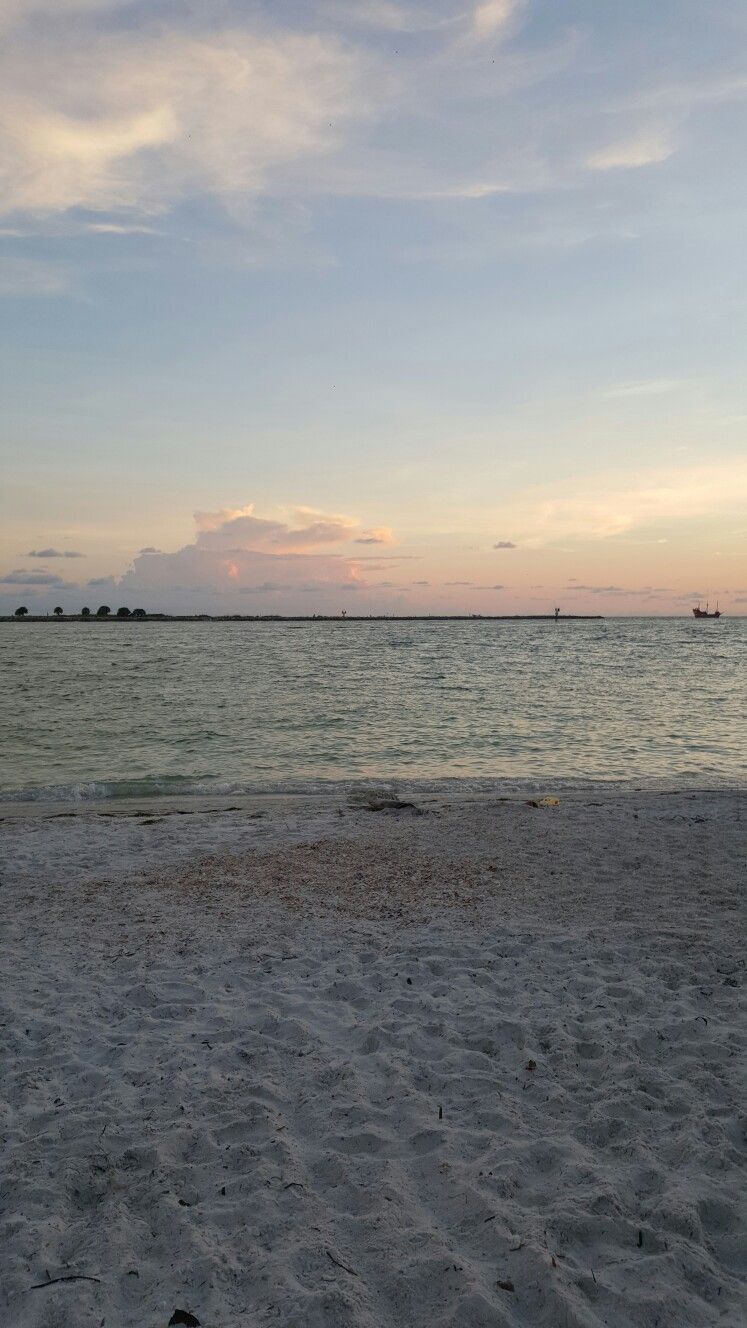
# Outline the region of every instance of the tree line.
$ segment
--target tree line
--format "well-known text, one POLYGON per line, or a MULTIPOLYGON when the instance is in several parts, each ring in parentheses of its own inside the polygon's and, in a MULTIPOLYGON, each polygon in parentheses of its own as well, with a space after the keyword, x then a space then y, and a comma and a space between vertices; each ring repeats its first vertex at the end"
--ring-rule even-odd
MULTIPOLYGON (((94 615, 89 607, 82 607, 78 616, 85 618, 93 616, 100 618, 107 618, 113 613, 109 605, 100 605, 94 615)), ((123 606, 117 609, 115 616, 121 618, 143 618, 147 616, 146 610, 139 608, 132 610, 123 606)), ((27 606, 19 606, 15 611, 15 617, 22 618, 29 614, 27 606)), ((58 618, 64 616, 64 611, 62 607, 58 606, 53 609, 53 614, 58 618)))

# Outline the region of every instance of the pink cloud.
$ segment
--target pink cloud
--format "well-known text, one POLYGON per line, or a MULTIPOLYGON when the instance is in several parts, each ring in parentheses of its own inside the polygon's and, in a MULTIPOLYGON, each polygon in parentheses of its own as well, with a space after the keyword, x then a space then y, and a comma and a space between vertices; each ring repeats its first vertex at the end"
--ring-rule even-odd
POLYGON ((374 545, 385 544, 391 544, 395 542, 393 533, 389 528, 383 527, 378 527, 362 531, 360 535, 356 537, 354 542, 358 544, 374 545))
MULTIPOLYGON (((364 563, 350 554, 326 548, 352 542, 361 526, 350 517, 326 514, 307 507, 284 508, 285 519, 257 515, 252 505, 194 514, 197 530, 194 542, 172 553, 141 552, 117 586, 123 599, 136 597, 150 608, 210 608, 220 611, 269 611, 274 607, 283 612, 309 611, 309 595, 316 595, 320 610, 336 609, 339 592, 375 590, 363 577, 364 563), (241 605, 243 595, 251 602, 241 605)), ((384 527, 362 533, 364 538, 375 533, 385 543, 390 532, 384 527)))
POLYGON ((255 516, 253 503, 242 508, 232 509, 227 508, 214 512, 196 511, 195 518, 198 530, 196 545, 203 548, 249 548, 275 550, 290 550, 313 549, 323 545, 350 542, 356 535, 360 525, 352 518, 339 515, 329 515, 312 508, 296 507, 289 509, 290 520, 255 516))

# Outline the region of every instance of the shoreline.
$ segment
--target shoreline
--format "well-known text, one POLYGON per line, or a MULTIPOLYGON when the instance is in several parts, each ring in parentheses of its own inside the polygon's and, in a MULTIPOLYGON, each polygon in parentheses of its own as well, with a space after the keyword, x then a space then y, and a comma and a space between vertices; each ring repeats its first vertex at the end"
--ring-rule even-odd
POLYGON ((397 615, 393 614, 285 615, 268 614, 260 615, 228 615, 202 614, 186 615, 150 613, 138 617, 134 610, 125 615, 119 616, 116 612, 101 616, 96 615, 66 614, 56 617, 52 614, 37 615, 27 614, 19 618, 14 615, 0 615, 0 623, 50 623, 57 624, 67 622, 96 623, 159 623, 180 622, 203 623, 248 622, 259 624, 288 623, 315 625, 328 623, 415 622, 531 621, 563 622, 568 621, 604 621, 604 614, 534 614, 497 615, 469 613, 463 614, 397 615))
POLYGON ((396 778, 387 779, 363 778, 326 782, 321 788, 317 781, 287 789, 279 786, 231 792, 192 792, 86 795, 63 797, 0 797, 0 822, 31 819, 49 820, 76 817, 141 817, 179 815, 215 815, 271 809, 278 812, 304 807, 356 808, 378 800, 411 801, 426 806, 447 800, 451 805, 485 803, 520 803, 558 794, 562 802, 580 802, 591 797, 613 802, 631 796, 689 798, 723 796, 747 801, 747 783, 688 784, 659 780, 564 781, 550 778, 544 781, 455 776, 436 780, 396 778))

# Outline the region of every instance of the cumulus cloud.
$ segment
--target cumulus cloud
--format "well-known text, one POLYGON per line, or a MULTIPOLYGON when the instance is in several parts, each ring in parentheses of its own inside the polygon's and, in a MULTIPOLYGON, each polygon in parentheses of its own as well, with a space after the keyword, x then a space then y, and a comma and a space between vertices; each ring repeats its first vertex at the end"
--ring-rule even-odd
POLYGON ((188 194, 211 193, 229 203, 235 197, 257 196, 272 172, 295 160, 322 154, 337 143, 337 126, 357 111, 358 59, 334 37, 281 31, 271 35, 242 28, 205 35, 142 25, 122 31, 76 27, 69 41, 64 28, 55 29, 55 40, 46 40, 35 26, 7 41, 0 67, 0 194, 3 211, 58 212, 70 209, 160 211, 188 194))
POLYGON ((153 546, 147 546, 139 550, 139 555, 157 554, 161 552, 161 550, 153 546))
POLYGON ((510 541, 502 540, 494 543, 493 548, 497 550, 500 549, 513 549, 517 547, 515 543, 510 541))
POLYGON ((196 533, 193 542, 172 553, 157 552, 151 546, 136 557, 130 570, 115 584, 121 596, 137 596, 152 606, 167 608, 186 599, 185 607, 214 607, 228 596, 233 600, 229 611, 241 611, 241 596, 257 601, 254 612, 276 607, 281 611, 294 611, 293 596, 317 595, 320 607, 328 608, 340 591, 369 591, 378 587, 364 578, 364 570, 375 570, 367 561, 338 549, 370 534, 388 531, 384 526, 363 530, 354 518, 299 505, 279 509, 277 515, 259 515, 253 503, 240 507, 195 512, 196 533))
POLYGON ((253 503, 242 508, 221 510, 214 512, 199 511, 195 513, 195 521, 198 528, 197 545, 202 548, 246 548, 295 551, 348 541, 354 538, 360 526, 354 519, 346 516, 325 514, 314 508, 296 506, 288 509, 288 520, 256 516, 253 503))
POLYGON ((85 555, 76 551, 60 551, 51 547, 39 550, 30 550, 26 556, 38 559, 48 559, 59 558, 74 559, 86 557, 85 555))

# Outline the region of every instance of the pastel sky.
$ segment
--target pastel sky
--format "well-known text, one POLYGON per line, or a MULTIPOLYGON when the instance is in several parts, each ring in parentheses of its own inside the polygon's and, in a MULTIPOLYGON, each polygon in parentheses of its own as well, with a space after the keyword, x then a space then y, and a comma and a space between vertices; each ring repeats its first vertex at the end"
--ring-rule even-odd
POLYGON ((0 611, 125 604, 157 610, 238 612, 524 612, 682 613, 707 593, 731 613, 747 612, 747 316, 747 7, 743 0, 155 0, 0 0, 0 323, 2 330, 0 611))

